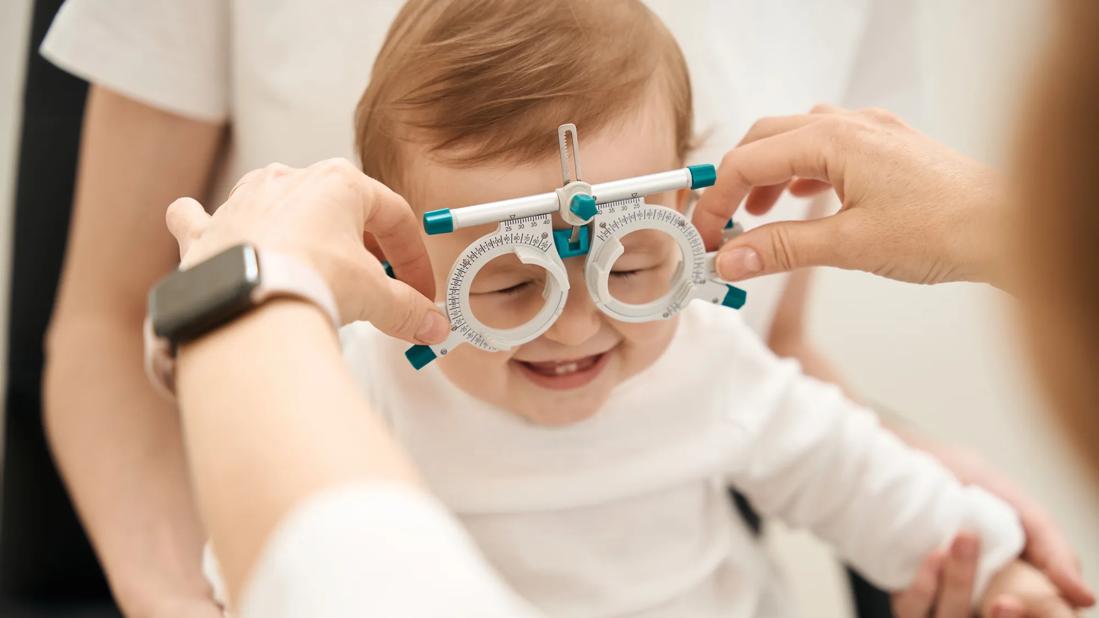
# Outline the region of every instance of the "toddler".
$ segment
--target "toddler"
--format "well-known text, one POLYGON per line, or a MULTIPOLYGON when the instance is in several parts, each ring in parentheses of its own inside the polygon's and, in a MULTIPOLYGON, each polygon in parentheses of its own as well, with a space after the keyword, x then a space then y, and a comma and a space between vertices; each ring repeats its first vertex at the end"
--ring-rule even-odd
MULTIPOLYGON (((341 335, 347 358, 373 405, 408 451, 431 489, 455 513, 502 577, 530 602, 552 616, 782 616, 792 612, 770 564, 728 497, 729 486, 743 492, 762 513, 813 531, 872 582, 893 591, 909 585, 923 559, 965 529, 981 540, 975 603, 992 587, 1023 595, 1055 594, 1043 577, 1016 559, 1024 543, 1020 525, 1010 507, 976 487, 964 487, 933 459, 907 447, 837 388, 802 375, 796 362, 777 359, 732 309, 695 302, 674 319, 642 323, 613 322, 596 307, 586 290, 582 257, 564 260, 571 286, 564 312, 543 336, 508 351, 489 353, 464 344, 417 373, 403 358, 405 343, 387 339, 365 322, 347 327, 341 335)), ((595 183, 684 167, 692 137, 691 91, 685 62, 673 37, 647 8, 633 0, 411 0, 392 25, 356 114, 356 143, 366 173, 400 192, 419 213, 550 191, 561 184, 555 128, 573 121, 583 136, 584 180, 595 183)), ((480 320, 497 327, 515 326, 540 305, 544 272, 502 257, 489 264, 474 281, 470 301, 480 320)), ((630 235, 610 277, 613 295, 634 302, 661 295, 680 258, 670 239, 647 231, 630 235)), ((440 300, 452 262, 490 226, 426 238, 440 300)), ((683 210, 688 192, 648 196, 645 200, 683 210)))

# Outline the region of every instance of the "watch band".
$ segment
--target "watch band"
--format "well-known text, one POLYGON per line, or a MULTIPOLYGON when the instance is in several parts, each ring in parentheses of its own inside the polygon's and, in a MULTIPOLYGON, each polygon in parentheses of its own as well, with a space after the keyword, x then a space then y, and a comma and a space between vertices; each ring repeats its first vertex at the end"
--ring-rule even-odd
MULTIPOLYGON (((256 253, 259 265, 260 284, 251 291, 251 307, 256 308, 272 298, 283 297, 299 298, 313 303, 327 315, 334 328, 338 329, 341 324, 335 299, 325 280, 312 268, 297 258, 277 252, 257 249, 256 253)), ((174 398, 175 357, 176 343, 155 335, 151 316, 146 316, 143 326, 145 366, 148 377, 159 392, 170 398, 174 398)))

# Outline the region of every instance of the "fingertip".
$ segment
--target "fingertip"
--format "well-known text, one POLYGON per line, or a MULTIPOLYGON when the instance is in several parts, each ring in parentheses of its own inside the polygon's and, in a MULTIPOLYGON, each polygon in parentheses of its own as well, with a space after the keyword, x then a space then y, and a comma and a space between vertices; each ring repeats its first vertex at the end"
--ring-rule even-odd
POLYGON ((979 538, 974 534, 968 531, 964 531, 957 534, 950 548, 950 557, 956 560, 969 562, 975 560, 979 551, 979 538))
POLYGON ((990 608, 989 615, 992 618, 1024 618, 1026 609, 1016 598, 1003 596, 997 599, 990 608))
POLYGON ((811 114, 830 114, 843 113, 849 110, 845 108, 828 103, 819 102, 813 106, 810 111, 811 114))
POLYGON ((722 247, 715 261, 715 268, 719 277, 727 281, 738 281, 762 274, 763 270, 763 263, 758 252, 753 247, 745 245, 722 247))
POLYGON ((757 200, 753 202, 745 204, 745 210, 750 214, 757 216, 765 214, 771 210, 777 200, 776 196, 776 200, 768 202, 761 200, 757 200))
POLYGON ((179 241, 183 241, 195 237, 202 231, 209 216, 201 204, 195 199, 188 197, 182 197, 173 201, 167 208, 165 212, 165 223, 170 233, 179 241))
POLYGON ((204 211, 200 203, 192 197, 180 197, 170 203, 165 212, 165 220, 168 225, 172 226, 174 222, 181 222, 194 215, 194 210, 204 211))
POLYGON ((1055 566, 1046 570, 1046 574, 1054 585, 1058 588, 1067 600, 1077 607, 1088 608, 1094 606, 1096 601, 1094 592, 1087 584, 1078 573, 1067 568, 1055 566))
POLYGON ((1096 599, 1095 592, 1084 583, 1081 592, 1079 602, 1079 606, 1085 608, 1093 608, 1096 604, 1096 599))
POLYGON ((720 246, 722 237, 721 232, 723 226, 729 220, 729 215, 710 210, 712 202, 704 201, 709 192, 703 194, 696 206, 691 216, 692 222, 702 238, 707 250, 713 250, 720 246))
POLYGON ((373 283, 370 288, 374 290, 360 312, 358 319, 368 321, 385 334, 411 342, 422 344, 434 344, 445 340, 449 330, 449 321, 440 313, 438 305, 409 285, 397 279, 390 278, 379 268, 376 273, 372 268, 368 276, 373 283))
POLYGON ((924 562, 923 567, 932 573, 937 577, 945 558, 945 552, 940 549, 931 553, 924 562))
POLYGON ((415 339, 421 343, 426 344, 431 344, 440 343, 446 339, 449 328, 449 322, 442 314, 437 311, 429 311, 423 318, 415 335, 415 339))

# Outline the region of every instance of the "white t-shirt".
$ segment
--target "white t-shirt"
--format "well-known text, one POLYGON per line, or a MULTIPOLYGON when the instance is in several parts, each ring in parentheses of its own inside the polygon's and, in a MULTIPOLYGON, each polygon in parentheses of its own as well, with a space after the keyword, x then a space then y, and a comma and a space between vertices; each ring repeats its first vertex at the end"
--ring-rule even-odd
POLYGON ((471 397, 450 383, 435 364, 416 372, 402 358, 406 344, 387 338, 365 322, 346 327, 341 335, 346 357, 377 412, 384 416, 432 491, 463 524, 487 559, 519 595, 551 616, 781 616, 790 612, 750 531, 733 510, 727 486, 743 492, 762 513, 813 531, 875 584, 892 591, 908 586, 922 560, 965 528, 982 537, 976 590, 981 591, 989 575, 1021 551, 1024 537, 1015 513, 1004 503, 976 487, 964 487, 934 459, 903 444, 868 411, 847 400, 838 388, 802 375, 796 362, 777 359, 732 309, 696 302, 682 312, 679 327, 667 351, 655 364, 618 386, 596 416, 568 427, 544 428, 471 397))
MULTIPOLYGON (((210 199, 215 205, 243 173, 275 161, 300 167, 331 156, 354 159, 352 117, 389 24, 403 2, 395 0, 67 0, 41 48, 45 57, 69 72, 153 106, 203 120, 231 123, 230 149, 210 199)), ((797 0, 718 2, 707 0, 647 0, 647 4, 664 20, 681 45, 693 80, 696 130, 707 137, 690 162, 716 162, 760 116, 805 112, 818 101, 910 107, 921 89, 913 32, 916 1, 839 0, 827 3, 807 3, 797 0)), ((744 309, 745 319, 758 332, 765 335, 787 275, 776 275, 745 282, 751 301, 744 309)), ((764 218, 737 215, 750 227, 777 218, 801 218, 805 206, 789 199, 764 218)))

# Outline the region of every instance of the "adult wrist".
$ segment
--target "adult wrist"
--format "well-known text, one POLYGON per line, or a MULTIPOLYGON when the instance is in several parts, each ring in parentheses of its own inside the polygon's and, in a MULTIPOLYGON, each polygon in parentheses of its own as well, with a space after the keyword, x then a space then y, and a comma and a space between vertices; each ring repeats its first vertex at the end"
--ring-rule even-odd
POLYGON ((217 352, 217 358, 211 361, 225 365, 225 371, 235 371, 234 363, 248 365, 255 357, 259 343, 278 338, 286 328, 312 331, 320 334, 324 333, 334 342, 338 341, 336 333, 326 312, 310 301, 294 297, 279 297, 262 304, 246 314, 201 337, 180 344, 176 355, 177 369, 182 376, 184 364, 205 361, 206 353, 212 351, 217 352), (235 361, 226 359, 222 352, 232 356, 235 361))
POLYGON ((977 185, 970 194, 970 201, 961 208, 964 225, 957 226, 955 244, 958 251, 957 258, 961 273, 960 280, 984 283, 1006 290, 1011 286, 1003 269, 1009 239, 1011 213, 1002 177, 994 170, 988 170, 977 179, 977 185))
POLYGON ((308 264, 290 255, 261 249, 240 243, 187 268, 179 270, 160 281, 149 295, 148 316, 144 324, 146 369, 151 380, 164 394, 171 395, 174 390, 175 355, 181 345, 222 329, 275 298, 294 298, 313 305, 325 315, 333 327, 339 327, 340 317, 335 299, 325 279, 308 264))

